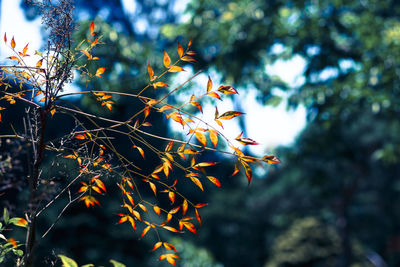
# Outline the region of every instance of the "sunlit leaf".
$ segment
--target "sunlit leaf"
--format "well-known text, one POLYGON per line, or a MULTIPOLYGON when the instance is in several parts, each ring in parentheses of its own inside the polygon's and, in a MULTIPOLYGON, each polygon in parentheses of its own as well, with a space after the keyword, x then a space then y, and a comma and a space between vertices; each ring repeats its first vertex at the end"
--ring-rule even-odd
POLYGON ((165 67, 168 68, 169 68, 170 64, 171 64, 171 60, 169 56, 166 51, 164 51, 164 55, 163 62, 165 67))
POLYGON ((215 177, 211 176, 207 176, 208 179, 218 187, 221 187, 220 181, 215 177))
POLYGON ((133 145, 132 148, 136 148, 139 152, 143 158, 144 159, 145 159, 145 155, 143 149, 142 148, 135 145, 133 145))
POLYGON ((138 206, 145 212, 147 212, 147 208, 142 204, 139 203, 138 206))
POLYGON ((202 184, 198 178, 191 176, 189 176, 193 183, 201 189, 201 191, 204 191, 202 184))
POLYGON ((61 259, 63 265, 61 266, 64 267, 78 267, 78 264, 72 259, 63 255, 59 254, 60 255, 56 255, 61 259))
POLYGON ((106 68, 105 67, 101 67, 97 69, 95 76, 98 76, 96 77, 102 78, 101 74, 103 74, 106 68))
POLYGON ((217 164, 216 162, 203 162, 199 163, 193 166, 194 167, 204 167, 213 166, 217 164))
POLYGON ((177 43, 177 48, 178 54, 180 58, 183 56, 183 52, 184 52, 182 47, 180 43, 178 41, 177 43))
POLYGON ((196 133, 195 131, 195 136, 200 143, 204 145, 203 146, 207 147, 205 146, 207 146, 207 142, 205 134, 201 132, 197 131, 196 133))
POLYGON ((196 60, 191 57, 187 56, 183 56, 181 59, 182 61, 191 62, 196 62, 196 60))
POLYGON ((152 251, 153 251, 157 250, 160 246, 161 248, 162 242, 158 242, 153 246, 152 251))
POLYGON ((4 43, 7 43, 7 37, 5 32, 4 35, 4 43))
POLYGON ((23 56, 29 56, 26 54, 28 49, 28 44, 30 43, 26 44, 27 45, 23 48, 22 55, 23 56))
POLYGON ((154 183, 150 182, 149 183, 149 184, 155 196, 157 195, 156 187, 154 183))
POLYGON ((14 39, 14 37, 13 35, 11 42, 11 47, 14 49, 16 45, 16 43, 14 39))
MULTIPOLYGON (((116 261, 112 259, 109 261, 112 265, 113 263, 113 267, 126 267, 126 265, 116 261)), ((85 266, 80 266, 83 267, 85 266)))
POLYGON ((171 66, 168 70, 168 72, 176 72, 185 71, 182 67, 178 66, 171 66))
POLYGON ((83 140, 87 138, 88 137, 84 134, 78 134, 74 137, 77 139, 83 140))
POLYGON ((184 199, 182 206, 182 211, 183 215, 185 215, 187 211, 188 207, 188 203, 186 199, 184 199))
POLYGON ((195 210, 196 218, 198 221, 201 227, 202 223, 202 219, 198 210, 196 208, 195 210))
POLYGON ((202 107, 200 103, 196 101, 191 101, 190 104, 196 107, 200 110, 201 113, 203 113, 202 107))
POLYGON ((95 35, 95 34, 94 30, 95 26, 94 22, 91 22, 90 25, 90 35, 93 35, 91 36, 95 35))
POLYGON ((168 250, 172 250, 176 252, 177 252, 176 247, 175 249, 175 245, 174 247, 173 245, 166 242, 163 243, 163 244, 166 249, 168 250))
POLYGON ((168 85, 166 83, 162 82, 155 82, 157 83, 153 83, 153 88, 156 89, 158 87, 167 87, 168 85))
POLYGON ((240 115, 244 114, 244 113, 236 111, 228 111, 224 113, 218 117, 218 119, 223 120, 229 120, 240 115))
POLYGON ((217 90, 217 91, 222 92, 222 93, 227 95, 238 94, 237 90, 231 86, 225 86, 221 85, 217 90))
POLYGON ((175 193, 170 191, 168 194, 169 200, 170 198, 171 203, 174 203, 175 201, 175 193))
POLYGON ((252 170, 250 166, 247 162, 243 161, 241 161, 241 163, 245 170, 245 174, 248 180, 249 185, 252 179, 252 170))
POLYGON ((260 144, 255 141, 249 138, 246 138, 242 137, 243 131, 239 136, 235 138, 235 140, 244 145, 258 145, 260 144))
POLYGON ((154 75, 154 71, 150 64, 150 62, 148 62, 148 72, 150 80, 152 80, 152 79, 154 75))
POLYGON ((172 227, 168 226, 163 226, 163 228, 172 232, 174 232, 179 233, 180 231, 172 227))
POLYGON ((151 226, 147 226, 146 229, 145 227, 141 235, 141 238, 143 238, 149 230, 150 230, 151 226))
POLYGON ((213 84, 211 79, 209 75, 208 77, 207 88, 207 93, 211 91, 212 89, 213 84))
POLYGON ((209 132, 209 136, 211 141, 215 148, 217 147, 218 141, 218 132, 216 130, 210 129, 209 132))
POLYGON ((208 92, 209 97, 210 96, 218 99, 221 100, 220 96, 215 92, 208 92))
POLYGON ((159 207, 158 206, 154 206, 153 209, 156 214, 160 215, 161 213, 161 211, 159 207))
POLYGON ((280 162, 280 160, 275 156, 269 155, 267 155, 263 157, 262 160, 263 161, 269 164, 279 164, 280 162))

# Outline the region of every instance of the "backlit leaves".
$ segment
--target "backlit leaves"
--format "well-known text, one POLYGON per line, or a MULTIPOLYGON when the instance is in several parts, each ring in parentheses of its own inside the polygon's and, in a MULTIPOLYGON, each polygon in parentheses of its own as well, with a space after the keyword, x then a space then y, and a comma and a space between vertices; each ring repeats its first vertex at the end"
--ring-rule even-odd
POLYGON ((171 63, 171 60, 169 56, 165 50, 164 53, 163 63, 166 68, 169 68, 171 63))
POLYGON ((106 68, 105 67, 101 67, 97 69, 96 72, 95 76, 101 78, 102 78, 101 74, 103 74, 106 68))

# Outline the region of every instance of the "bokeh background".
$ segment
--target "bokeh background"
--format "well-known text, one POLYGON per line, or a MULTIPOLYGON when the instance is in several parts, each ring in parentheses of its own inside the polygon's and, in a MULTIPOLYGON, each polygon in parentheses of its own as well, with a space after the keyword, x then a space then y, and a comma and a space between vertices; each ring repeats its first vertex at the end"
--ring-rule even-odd
MULTIPOLYGON (((230 177, 233 162, 226 161, 216 170, 223 189, 207 188, 207 193, 197 197, 210 204, 202 212, 204 223, 198 235, 171 236, 171 241, 181 252, 180 266, 400 266, 400 119, 400 2, 395 0, 241 0, 234 1, 214 0, 181 1, 153 0, 101 0, 93 1, 75 0, 77 25, 75 40, 82 40, 92 19, 104 37, 105 45, 96 50, 102 64, 109 68, 95 88, 134 92, 146 83, 147 61, 161 64, 161 50, 174 51, 178 40, 185 45, 191 37, 198 62, 185 68, 187 72, 172 78, 168 83, 177 84, 200 69, 205 71, 197 80, 189 85, 174 101, 180 102, 188 91, 204 88, 208 74, 216 83, 230 84, 239 90, 239 97, 225 104, 248 115, 232 125, 225 130, 234 137, 241 126, 246 135, 262 144, 246 151, 256 156, 273 153, 281 159, 279 166, 257 168, 252 184, 248 186, 245 176, 230 177)), ((116 225, 115 213, 119 204, 118 194, 112 191, 102 202, 102 208, 86 209, 81 205, 71 208, 39 246, 38 266, 50 266, 59 253, 75 258, 79 263, 106 264, 111 257, 129 266, 163 266, 151 251, 152 238, 140 240, 127 225, 116 225)), ((40 47, 45 39, 45 31, 40 29, 40 19, 34 9, 25 3, 14 0, 1 0, 0 34, 16 35, 16 40, 40 47)), ((18 147, 2 142, 0 153, 13 153, 13 168, 7 169, 7 176, 20 176, 18 147)), ((136 109, 131 102, 120 99, 110 116, 122 118, 136 109)), ((160 118, 154 117, 154 124, 161 135, 179 135, 173 127, 160 118)), ((93 112, 102 112, 88 98, 69 99, 93 112)), ((67 90, 77 91, 85 89, 78 79, 67 90)), ((49 217, 58 215, 62 202, 49 211, 49 217)), ((9 53, 2 47, 0 51, 2 61, 9 53)), ((3 118, 7 121, 17 120, 18 112, 13 117, 3 118)), ((52 130, 55 136, 62 127, 54 126, 52 130)), ((116 181, 108 180, 109 187, 116 181)))

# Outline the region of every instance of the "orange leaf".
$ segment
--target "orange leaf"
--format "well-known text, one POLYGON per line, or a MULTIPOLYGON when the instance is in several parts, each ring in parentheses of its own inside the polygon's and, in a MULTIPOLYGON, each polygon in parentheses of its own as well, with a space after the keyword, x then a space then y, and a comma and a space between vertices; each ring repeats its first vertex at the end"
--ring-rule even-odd
POLYGON ((168 109, 171 109, 175 107, 172 106, 167 104, 165 105, 158 110, 158 112, 162 112, 168 109))
POLYGON ((177 46, 177 48, 178 54, 180 58, 183 56, 183 49, 180 43, 178 41, 177 43, 178 48, 177 46))
POLYGON ((101 74, 103 74, 106 68, 105 67, 101 67, 97 69, 95 76, 99 77, 100 78, 101 78, 101 74))
POLYGON ((276 164, 280 163, 280 160, 275 156, 270 155, 270 156, 267 155, 263 157, 262 160, 263 161, 269 164, 276 164))
POLYGON ((188 203, 186 199, 183 201, 182 207, 182 211, 183 215, 185 215, 187 211, 188 207, 188 203))
POLYGON ((15 249, 18 248, 17 243, 17 242, 14 238, 10 238, 6 241, 9 242, 11 245, 12 243, 12 245, 15 249))
POLYGON ((234 94, 238 94, 237 90, 231 86, 225 86, 221 85, 217 90, 222 93, 228 95, 234 94))
POLYGON ((141 238, 143 238, 144 237, 151 227, 152 226, 146 226, 148 227, 144 228, 143 233, 142 231, 141 238))
POLYGON ((159 207, 158 206, 154 206, 153 208, 154 212, 160 216, 161 211, 159 207))
POLYGON ((205 167, 212 166, 218 164, 215 162, 203 162, 199 163, 193 166, 194 167, 205 167))
POLYGON ((149 62, 148 63, 148 72, 150 80, 152 80, 152 79, 154 75, 154 71, 151 66, 149 62))
POLYGON ((176 72, 185 71, 182 67, 178 66, 173 66, 169 68, 168 71, 169 72, 176 72))
POLYGON ((36 67, 40 68, 42 65, 43 59, 39 60, 36 64, 36 67))
POLYGON ((165 149, 165 152, 170 151, 173 145, 173 141, 170 141, 167 145, 165 149))
POLYGON ((166 83, 162 82, 155 82, 157 83, 153 83, 154 90, 155 89, 158 87, 167 87, 168 85, 166 83))
POLYGON ((23 49, 22 56, 27 56, 26 53, 28 49, 28 44, 30 43, 26 44, 26 45, 23 49))
POLYGON ((207 176, 208 179, 218 187, 221 187, 221 185, 218 179, 212 176, 207 176))
POLYGON ((245 170, 245 174, 248 180, 249 185, 250 184, 252 177, 252 170, 250 166, 247 162, 243 161, 241 161, 241 163, 243 166, 245 170))
POLYGON ((218 99, 221 100, 220 96, 216 93, 214 92, 208 92, 209 97, 210 96, 218 99))
POLYGON ((4 42, 7 43, 7 37, 5 32, 4 37, 4 42))
POLYGON ((152 251, 154 251, 158 249, 160 246, 161 248, 162 242, 157 242, 153 247, 152 251))
POLYGON ((192 62, 196 62, 196 60, 191 57, 187 56, 184 56, 180 59, 183 61, 192 62))
POLYGON ((244 113, 236 111, 228 111, 224 113, 218 117, 218 119, 225 120, 229 120, 240 115, 244 114, 244 113))
POLYGON ((169 199, 171 200, 172 204, 175 202, 175 193, 170 191, 168 194, 169 199))
POLYGON ((74 137, 77 139, 83 140, 87 138, 88 137, 84 134, 79 134, 74 137))
POLYGON ((13 36, 11 41, 11 45, 12 49, 14 49, 16 45, 16 43, 14 39, 14 36, 13 36))
POLYGON ((94 22, 91 22, 90 25, 90 33, 92 36, 95 35, 94 30, 95 26, 94 22))
POLYGON ((163 243, 163 244, 166 249, 168 250, 172 250, 176 252, 177 252, 176 248, 171 244, 170 244, 166 242, 163 243))
POLYGON ((190 231, 195 234, 197 234, 197 232, 193 224, 189 222, 183 222, 183 226, 184 226, 190 231))
POLYGON ((144 159, 145 159, 145 155, 143 149, 142 148, 135 145, 133 145, 132 148, 136 148, 139 152, 143 158, 144 159))
POLYGON ((260 144, 255 141, 249 138, 247 138, 241 137, 243 133, 243 131, 239 136, 235 138, 235 140, 244 145, 258 145, 260 144))
POLYGON ((142 204, 138 204, 141 209, 145 212, 147 212, 147 208, 142 204))
POLYGON ((197 131, 196 130, 195 135, 196 137, 201 144, 206 147, 207 146, 207 142, 205 134, 201 132, 197 131))
POLYGON ((189 176, 193 183, 201 189, 201 191, 204 191, 202 184, 198 178, 191 176, 189 176))
POLYGON ((209 131, 209 135, 210 139, 216 149, 218 142, 218 132, 216 130, 210 129, 209 131))
POLYGON ((23 218, 19 218, 17 221, 16 223, 15 221, 15 225, 23 227, 27 226, 28 222, 24 219, 23 218))
POLYGON ((154 183, 150 182, 149 183, 149 184, 155 196, 157 195, 156 187, 154 183))
POLYGON ((208 76, 207 89, 207 93, 211 91, 212 89, 213 84, 212 83, 212 79, 211 81, 210 76, 208 76))
POLYGON ((234 171, 231 175, 232 176, 237 175, 235 174, 239 173, 239 169, 240 165, 239 168, 237 164, 235 164, 234 171))
POLYGON ((179 233, 180 231, 172 227, 168 226, 163 226, 163 228, 172 232, 174 232, 179 233))
POLYGON ((169 68, 170 64, 171 64, 171 60, 169 56, 166 51, 164 51, 164 55, 163 62, 165 67, 168 68, 169 68))
POLYGON ((208 205, 209 204, 199 203, 195 205, 195 208, 201 208, 208 205))
POLYGON ((198 221, 201 227, 202 223, 202 219, 198 210, 196 209, 195 208, 196 218, 198 221))
POLYGON ((192 105, 197 107, 201 112, 202 114, 203 112, 202 107, 200 103, 196 101, 191 101, 190 104, 192 104, 192 105))

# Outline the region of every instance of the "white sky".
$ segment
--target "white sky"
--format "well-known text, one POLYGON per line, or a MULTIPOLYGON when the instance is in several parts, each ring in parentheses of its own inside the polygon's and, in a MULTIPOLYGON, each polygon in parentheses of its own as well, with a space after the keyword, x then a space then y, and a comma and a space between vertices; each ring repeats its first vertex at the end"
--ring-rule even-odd
MULTIPOLYGON (((306 123, 306 112, 304 107, 300 106, 297 110, 287 111, 285 103, 281 103, 278 107, 264 106, 256 102, 255 97, 256 91, 251 91, 243 92, 238 87, 240 104, 246 113, 246 121, 247 137, 251 138, 260 143, 260 145, 251 147, 252 152, 260 156, 266 153, 270 153, 272 149, 279 145, 289 145, 293 143, 295 137, 304 127, 306 123)), ((27 22, 24 17, 23 11, 19 8, 20 1, 14 0, 2 0, 1 4, 0 31, 1 38, 0 45, 0 61, 11 55, 11 50, 5 46, 3 40, 4 32, 7 32, 8 41, 14 36, 18 50, 22 50, 26 43, 29 42, 29 50, 32 55, 34 50, 39 50, 41 44, 40 17, 32 22, 27 22)), ((280 60, 272 65, 266 67, 266 72, 272 75, 276 75, 293 86, 299 86, 304 80, 302 74, 305 64, 304 59, 299 56, 295 56, 292 60, 286 61, 280 60)), ((224 122, 225 131, 222 132, 232 140, 241 132, 234 120, 224 122)), ((222 102, 218 101, 218 108, 221 113, 229 110, 233 110, 233 103, 228 99, 222 102)), ((135 0, 123 0, 124 4, 127 9, 127 13, 135 13, 135 0)), ((214 117, 215 107, 212 105, 203 106, 205 113, 204 117, 214 117)), ((205 88, 207 81, 207 75, 203 74, 196 80, 200 88, 205 88)), ((214 83, 214 88, 220 85, 218 82, 218 75, 214 73, 214 75, 210 75, 214 83)), ((190 75, 190 71, 186 71, 177 81, 184 80, 185 76, 190 75)), ((283 97, 287 97, 286 93, 276 90, 274 92, 283 97)), ((76 87, 72 86, 69 90, 77 91, 76 87)))

